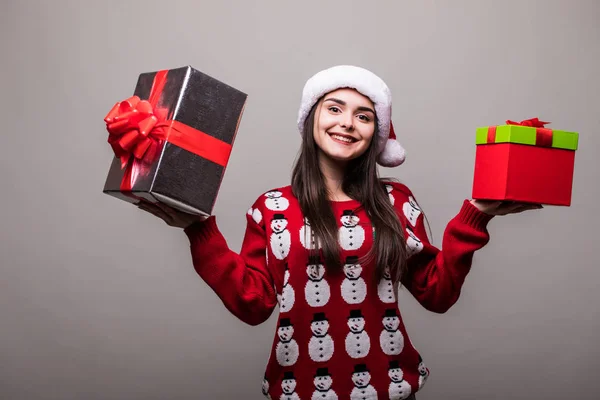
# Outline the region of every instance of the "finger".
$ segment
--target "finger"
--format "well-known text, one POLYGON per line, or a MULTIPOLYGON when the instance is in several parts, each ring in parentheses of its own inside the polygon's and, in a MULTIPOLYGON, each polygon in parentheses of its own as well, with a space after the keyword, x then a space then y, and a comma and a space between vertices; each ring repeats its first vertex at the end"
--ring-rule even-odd
POLYGON ((148 203, 140 203, 142 204, 138 204, 138 208, 142 209, 143 210, 154 213, 158 212, 162 212, 160 209, 153 205, 148 203))
POLYGON ((496 200, 477 200, 477 202, 486 207, 491 208, 496 208, 500 206, 503 202, 504 201, 496 200))
POLYGON ((138 204, 138 208, 149 213, 154 214, 152 215, 156 215, 158 214, 158 210, 154 209, 156 208, 149 207, 145 205, 140 204, 139 206, 138 204))
POLYGON ((158 208, 146 205, 138 205, 138 209, 139 208, 150 213, 159 218, 163 219, 165 222, 170 223, 173 219, 167 214, 158 208))
POLYGON ((530 210, 535 210, 543 208, 543 206, 542 205, 534 204, 529 204, 527 205, 523 205, 522 207, 518 208, 519 212, 530 210))
POLYGON ((160 202, 156 202, 158 203, 154 203, 156 207, 160 208, 162 211, 171 216, 174 217, 177 215, 178 211, 167 205, 160 202))
POLYGON ((543 207, 541 205, 533 204, 520 204, 513 209, 509 212, 514 214, 517 213, 521 213, 525 211, 539 209, 543 207))
POLYGON ((501 211, 510 213, 524 206, 529 206, 530 204, 531 203, 527 203, 512 201, 503 201, 500 207, 499 208, 501 211))

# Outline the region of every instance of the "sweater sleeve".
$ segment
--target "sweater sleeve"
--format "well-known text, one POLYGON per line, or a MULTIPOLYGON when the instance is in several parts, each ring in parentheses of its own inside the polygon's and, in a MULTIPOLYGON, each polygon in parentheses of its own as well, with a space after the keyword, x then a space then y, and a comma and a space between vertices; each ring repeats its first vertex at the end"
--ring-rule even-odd
MULTIPOLYGON (((425 229, 423 213, 417 208, 418 217, 414 219, 414 213, 407 218, 405 233, 410 256, 407 262, 409 268, 402 278, 402 283, 417 300, 423 306, 430 311, 438 313, 445 313, 457 302, 465 279, 472 265, 474 252, 486 245, 489 240, 487 225, 493 216, 484 213, 479 210, 466 199, 457 215, 450 220, 444 231, 441 249, 437 248, 430 243, 425 229)), ((405 213, 410 206, 409 200, 400 212, 405 213)))
POLYGON ((250 325, 257 325, 267 320, 271 314, 277 302, 273 278, 268 269, 266 259, 266 237, 264 228, 248 214, 246 218, 246 229, 240 253, 232 251, 217 226, 214 215, 204 221, 196 223, 184 230, 189 238, 193 265, 196 271, 218 296, 229 311, 242 321, 250 325))

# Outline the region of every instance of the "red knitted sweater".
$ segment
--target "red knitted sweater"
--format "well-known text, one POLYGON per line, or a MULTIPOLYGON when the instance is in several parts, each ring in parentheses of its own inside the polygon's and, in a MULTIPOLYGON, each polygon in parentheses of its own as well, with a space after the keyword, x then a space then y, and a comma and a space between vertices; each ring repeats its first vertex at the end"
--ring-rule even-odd
MULTIPOLYGON (((303 217, 297 200, 288 186, 269 191, 260 196, 248 211, 246 231, 240 254, 230 250, 213 217, 188 227, 185 231, 190 240, 193 263, 197 272, 222 300, 226 308, 241 320, 254 326, 268 319, 275 307, 279 307, 278 323, 261 388, 268 399, 404 399, 421 389, 430 372, 408 337, 397 303, 397 289, 392 286, 389 275, 377 283, 370 278, 374 268, 372 264, 360 265, 359 260, 372 247, 374 231, 364 210, 356 200, 330 202, 339 222, 339 241, 344 268, 343 272, 329 272, 320 259, 309 259, 307 247, 315 245, 311 238, 310 226, 303 217)), ((388 183, 386 188, 403 226, 409 251, 408 270, 401 283, 428 310, 442 314, 457 301, 465 278, 470 269, 474 252, 484 246, 489 240, 487 225, 492 217, 481 212, 466 200, 457 214, 449 223, 444 233, 441 250, 430 244, 425 229, 421 210, 407 187, 397 183, 388 183)))

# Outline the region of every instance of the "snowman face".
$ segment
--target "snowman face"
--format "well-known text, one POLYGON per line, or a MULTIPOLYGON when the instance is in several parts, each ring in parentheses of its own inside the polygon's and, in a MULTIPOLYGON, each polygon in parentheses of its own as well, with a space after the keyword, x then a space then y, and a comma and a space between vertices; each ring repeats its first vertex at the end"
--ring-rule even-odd
POLYGON ((314 382, 315 387, 319 390, 322 391, 326 391, 330 389, 332 385, 332 378, 329 376, 317 376, 319 377, 315 377, 314 382))
POLYGON ((411 230, 407 229, 407 231, 409 235, 409 237, 413 239, 416 243, 420 243, 421 242, 419 238, 417 238, 411 230))
POLYGON ((262 385, 262 391, 263 395, 267 396, 269 389, 269 384, 266 378, 263 378, 262 385))
POLYGON ((284 393, 288 395, 292 394, 295 390, 296 386, 296 380, 294 379, 284 379, 282 382, 282 389, 284 393))
POLYGON ((285 219, 274 219, 271 223, 271 228, 275 233, 279 233, 285 230, 289 222, 285 219))
POLYGON ((326 334, 327 334, 329 327, 329 322, 325 320, 323 321, 313 321, 311 324, 311 330, 314 336, 322 336, 326 334))
POLYGON ((423 376, 427 375, 427 370, 425 365, 424 362, 420 362, 418 368, 419 373, 423 376))
POLYGON ((289 282, 290 274, 289 270, 287 268, 284 273, 284 284, 287 284, 289 282))
POLYGON ((347 323, 350 330, 354 333, 359 333, 363 331, 365 326, 365 319, 362 317, 359 317, 355 318, 349 318, 347 323))
POLYGON ((410 206, 416 210, 420 210, 420 209, 414 198, 411 196, 409 196, 409 201, 410 206))
POLYGON ((342 225, 346 227, 353 227, 357 225, 359 221, 359 220, 358 216, 354 215, 345 215, 347 216, 342 216, 341 219, 342 225))
POLYGON ((369 372, 360 372, 356 373, 355 371, 352 376, 352 380, 356 387, 364 387, 368 385, 370 381, 371 377, 369 372))
POLYGON ((355 279, 359 277, 361 275, 362 271, 362 266, 359 264, 346 264, 344 267, 344 272, 347 278, 350 279, 355 279))
POLYGON ((384 275, 383 273, 384 279, 388 279, 389 280, 391 279, 391 275, 390 270, 387 266, 384 271, 384 275))
POLYGON ((391 368, 390 370, 389 368, 388 374, 391 380, 395 382, 400 382, 403 378, 403 373, 401 369, 399 368, 391 368))
POLYGON ((394 331, 398 329, 400 324, 400 319, 396 316, 392 317, 385 317, 383 320, 383 324, 386 330, 390 331, 394 331))
POLYGON ((325 270, 323 266, 324 265, 319 264, 317 265, 308 265, 307 268, 307 272, 309 279, 314 281, 317 280, 321 280, 324 276, 325 270))
POLYGON ((282 196, 282 193, 279 191, 269 191, 271 192, 267 192, 265 195, 267 198, 272 199, 278 198, 282 196))
POLYGON ((288 326, 284 327, 279 327, 278 330, 278 335, 281 341, 285 342, 290 340, 293 336, 294 330, 293 326, 288 326))

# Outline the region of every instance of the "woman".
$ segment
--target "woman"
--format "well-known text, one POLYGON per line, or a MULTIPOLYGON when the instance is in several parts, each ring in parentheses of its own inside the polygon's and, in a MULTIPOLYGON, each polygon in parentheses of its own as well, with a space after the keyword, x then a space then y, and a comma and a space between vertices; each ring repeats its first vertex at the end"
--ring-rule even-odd
POLYGON ((246 231, 240 254, 232 252, 218 229, 214 215, 203 219, 178 212, 163 205, 140 204, 141 208, 165 220, 169 225, 183 228, 190 239, 194 268, 221 299, 229 311, 246 323, 256 325, 268 319, 277 304, 279 308, 277 327, 263 381, 263 394, 272 399, 408 399, 422 387, 430 373, 421 356, 409 340, 397 303, 398 286, 403 284, 426 309, 438 313, 446 312, 457 300, 474 253, 488 242, 487 223, 496 215, 515 213, 542 206, 465 200, 444 231, 442 251, 429 243, 424 224, 424 215, 410 190, 403 184, 378 178, 377 163, 389 167, 399 166, 405 160, 404 150, 396 140, 391 121, 391 93, 385 82, 371 72, 354 66, 337 66, 317 73, 305 84, 299 113, 298 126, 303 139, 300 155, 294 168, 291 185, 264 192, 248 210, 246 231))

